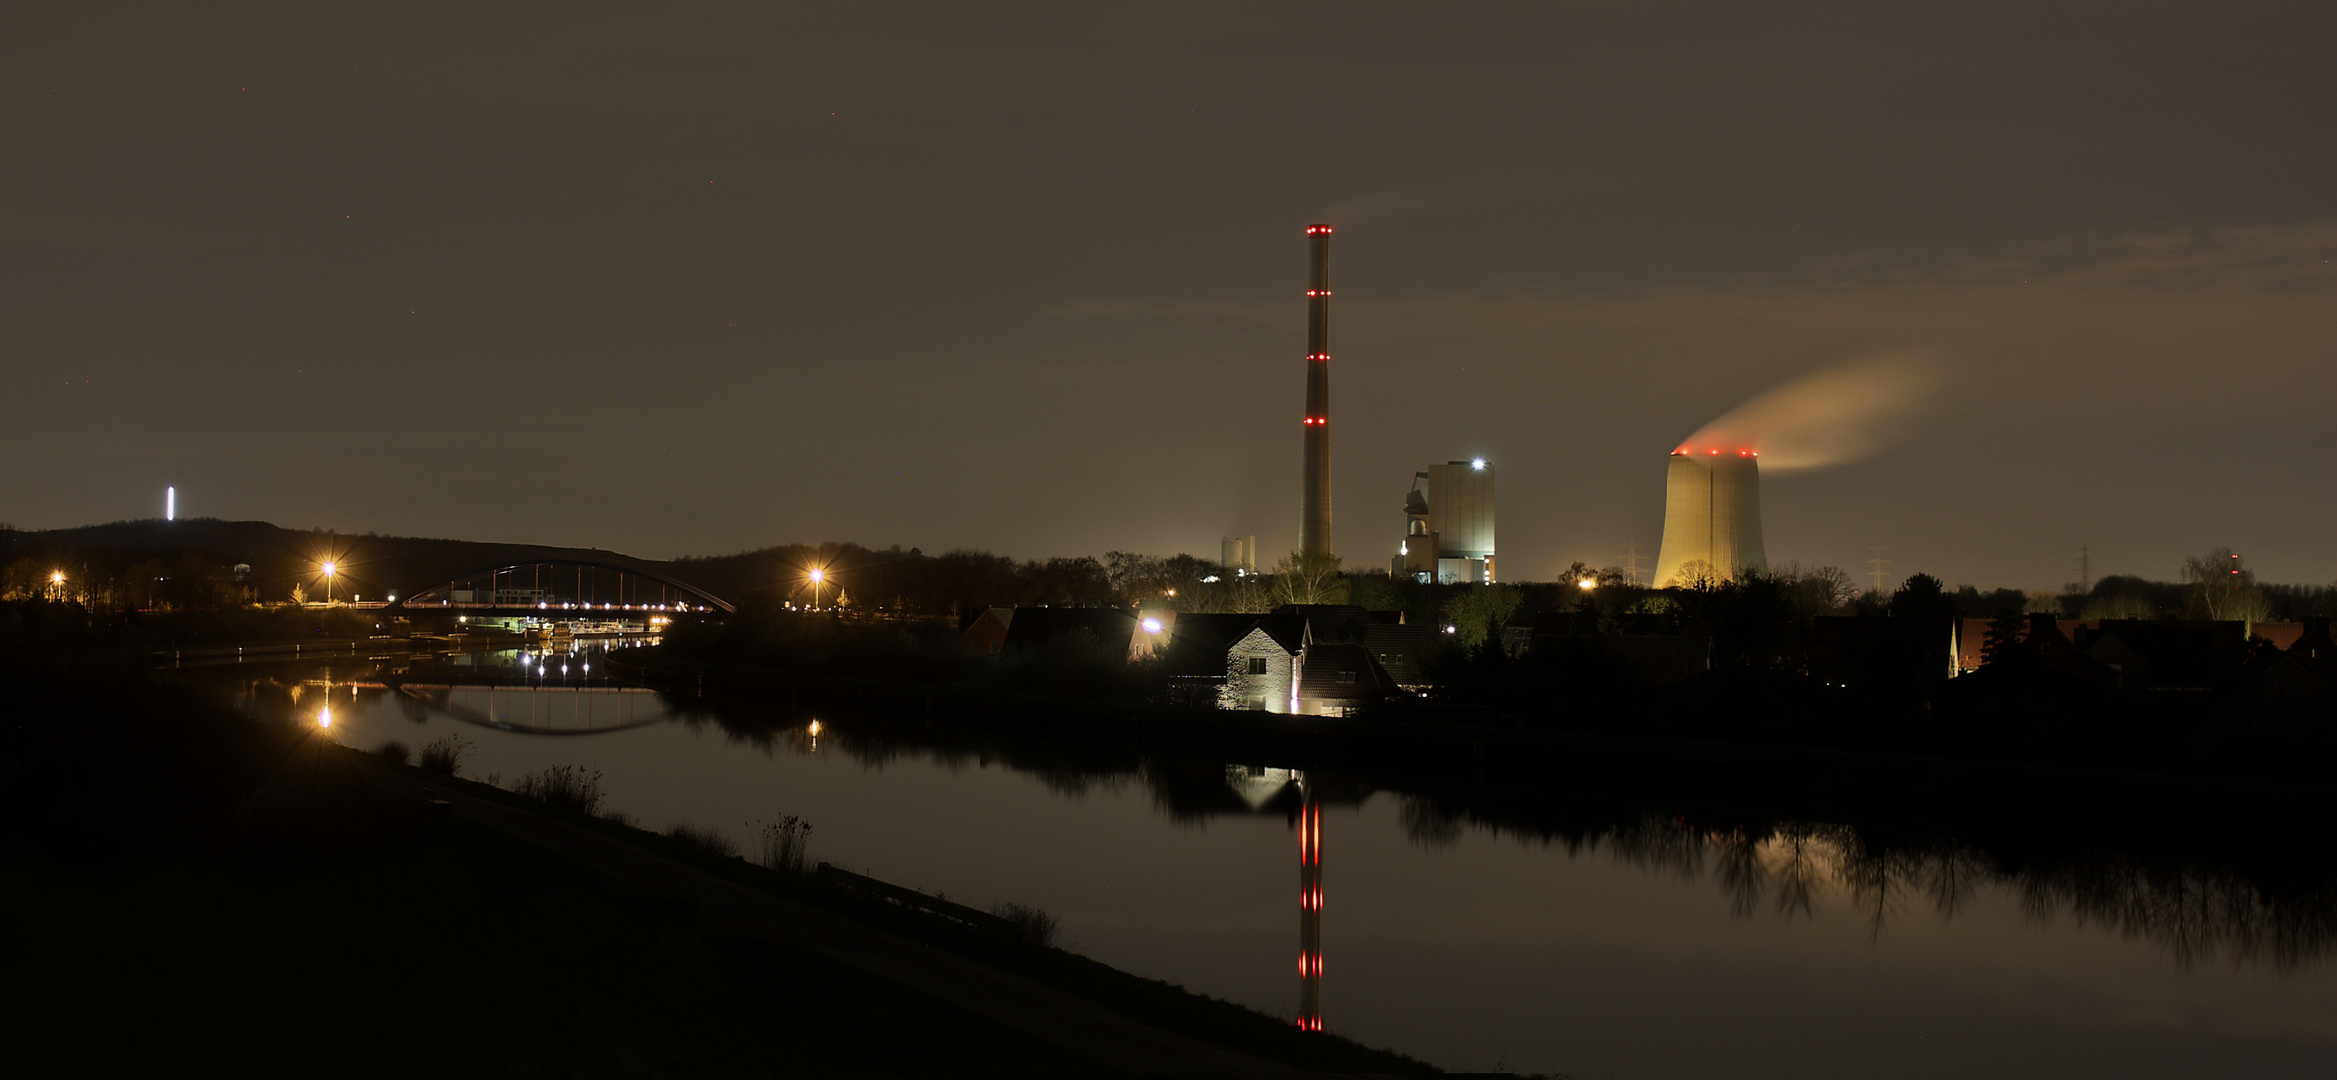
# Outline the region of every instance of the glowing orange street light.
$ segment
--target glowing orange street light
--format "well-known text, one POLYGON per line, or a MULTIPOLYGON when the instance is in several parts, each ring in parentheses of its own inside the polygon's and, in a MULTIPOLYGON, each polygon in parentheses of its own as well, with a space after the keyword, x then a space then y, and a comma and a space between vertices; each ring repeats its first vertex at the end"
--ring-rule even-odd
POLYGON ((820 603, 820 589, 825 577, 824 568, 814 568, 809 573, 809 580, 814 585, 815 595, 813 610, 818 610, 820 603))
POLYGON ((326 605, 330 605, 332 601, 332 590, 334 578, 337 572, 337 565, 334 561, 326 560, 321 565, 321 569, 327 580, 327 594, 326 605))

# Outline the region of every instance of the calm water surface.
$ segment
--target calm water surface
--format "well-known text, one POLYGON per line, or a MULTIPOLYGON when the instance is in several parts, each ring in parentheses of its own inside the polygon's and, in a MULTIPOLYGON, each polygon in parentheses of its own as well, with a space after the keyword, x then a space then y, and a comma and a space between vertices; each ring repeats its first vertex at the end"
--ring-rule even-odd
POLYGON ((1859 860, 1839 828, 1730 839, 1658 819, 1566 843, 1467 821, 1422 802, 1335 777, 1292 775, 1275 762, 1083 761, 1027 748, 983 749, 838 717, 723 718, 693 702, 600 683, 600 651, 552 655, 480 654, 412 663, 268 664, 185 672, 260 714, 312 725, 329 708, 331 737, 367 749, 394 738, 412 748, 453 733, 475 743, 464 774, 512 779, 555 764, 598 769, 611 807, 652 828, 682 822, 722 830, 748 850, 756 824, 795 814, 813 822, 812 857, 982 906, 1005 900, 1040 905, 1062 917, 1064 943, 1100 961, 1289 1017, 1299 1004, 1298 817, 1303 787, 1323 809, 1323 1014, 1330 1029, 1455 1069, 1566 1073, 1576 1077, 1769 1076, 2337 1076, 2337 981, 2326 922, 2270 919, 2240 890, 2199 883, 2156 893, 2105 879, 2053 892, 1983 871, 1951 855, 1859 860))

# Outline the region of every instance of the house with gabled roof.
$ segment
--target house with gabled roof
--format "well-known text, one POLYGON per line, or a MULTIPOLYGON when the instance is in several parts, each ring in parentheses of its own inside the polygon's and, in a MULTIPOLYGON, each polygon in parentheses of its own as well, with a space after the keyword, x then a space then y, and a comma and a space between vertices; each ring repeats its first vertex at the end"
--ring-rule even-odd
POLYGON ((1406 671, 1425 672, 1422 643, 1381 625, 1384 620, 1358 607, 1339 605, 1286 606, 1267 614, 1192 613, 1065 608, 991 608, 975 618, 961 636, 978 654, 1045 646, 1070 637, 1132 660, 1155 660, 1164 666, 1173 703, 1292 714, 1343 715, 1393 699, 1405 692, 1374 651, 1402 656, 1406 671))

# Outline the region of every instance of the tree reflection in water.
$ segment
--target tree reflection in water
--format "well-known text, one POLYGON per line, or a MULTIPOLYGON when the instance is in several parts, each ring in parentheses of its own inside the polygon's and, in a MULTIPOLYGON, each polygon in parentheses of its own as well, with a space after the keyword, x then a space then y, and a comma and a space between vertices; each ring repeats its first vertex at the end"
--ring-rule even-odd
MULTIPOLYGON (((2199 850, 2171 850, 2146 828, 2007 845, 1994 841, 2003 822, 1975 822, 1968 836, 1948 821, 1916 837, 1890 826, 1865 829, 1859 823, 1732 819, 1722 811, 1656 814, 1612 803, 1588 803, 1556 811, 1538 798, 1515 810, 1489 798, 1458 800, 1408 792, 1405 778, 1337 776, 1309 770, 1317 802, 1351 806, 1380 791, 1398 797, 1400 825, 1410 841, 1432 848, 1451 847, 1472 827, 1553 844, 1572 855, 1603 848, 1630 867, 1691 882, 1712 876, 1739 917, 1813 918, 1821 901, 1836 897, 1861 914, 1875 938, 1912 913, 1954 919, 1990 888, 2008 888, 2029 918, 2045 924, 2064 917, 2162 945, 2183 968, 2211 959, 2289 969, 2326 959, 2337 939, 2337 874, 2315 847, 2290 847, 2252 866, 2200 857, 2199 850)), ((1022 743, 941 728, 863 721, 830 725, 837 749, 871 767, 910 754, 949 764, 996 763, 1027 774, 1065 795, 1140 783, 1163 814, 1190 822, 1218 815, 1281 814, 1296 822, 1300 804, 1294 788, 1257 801, 1255 785, 1229 781, 1227 764, 1147 754, 1137 749, 1054 743, 1022 743)))
POLYGON ((1709 874, 1726 893, 1736 916, 1752 918, 1766 911, 1788 919, 1813 916, 1820 900, 1837 896, 1865 919, 1873 937, 1918 910, 1951 920, 1991 886, 2004 886, 2017 896, 2024 915, 2043 924, 2067 916, 2082 926, 2105 926, 2127 938, 2160 943, 2183 968, 2218 957, 2236 964, 2268 963, 2284 971, 2326 959, 2337 939, 2337 884, 2326 873, 2265 876, 2171 859, 2147 847, 2083 851, 2010 869, 1980 846, 1948 840, 1884 843, 1868 839, 1855 825, 1787 821, 1759 827, 1717 827, 1685 816, 1648 814, 1626 823, 1588 826, 1579 831, 1547 832, 1475 812, 1461 813, 1432 798, 1408 797, 1401 818, 1415 842, 1433 846, 1450 845, 1464 822, 1562 843, 1571 853, 1602 847, 1624 864, 1694 882, 1709 874))
MULTIPOLYGON (((1990 888, 2009 889, 2028 918, 2043 924, 2066 918, 2160 945, 2184 968, 2215 959, 2287 970, 2323 961, 2337 943, 2337 856, 2325 842, 2332 815, 2301 796, 2276 807, 2190 808, 2174 818, 2137 802, 2125 811, 2069 803, 2068 813, 1910 814, 1904 805, 1830 822, 1805 820, 1780 798, 1775 807, 1707 798, 1651 774, 1628 795, 1578 797, 1474 783, 1455 796, 1449 777, 1307 771, 1307 802, 1351 807, 1380 792, 1398 798, 1398 824, 1409 841, 1433 849, 1451 848, 1473 829, 1538 842, 1577 856, 1598 850, 1647 873, 1718 885, 1738 918, 1811 918, 1823 903, 1839 902, 1858 912, 1874 937, 1914 914, 1953 919, 1990 888)), ((773 752, 840 754, 871 770, 902 760, 927 760, 955 770, 996 764, 1029 776, 1065 797, 1142 788, 1161 813, 1183 823, 1230 815, 1279 815, 1296 827, 1303 804, 1296 785, 1272 782, 1288 771, 1146 751, 1135 737, 1074 742, 1014 738, 940 724, 823 714, 820 734, 810 735, 808 713, 659 693, 657 706, 684 725, 773 752)), ((236 696, 257 714, 293 713, 303 678, 274 672, 236 680, 236 696)))

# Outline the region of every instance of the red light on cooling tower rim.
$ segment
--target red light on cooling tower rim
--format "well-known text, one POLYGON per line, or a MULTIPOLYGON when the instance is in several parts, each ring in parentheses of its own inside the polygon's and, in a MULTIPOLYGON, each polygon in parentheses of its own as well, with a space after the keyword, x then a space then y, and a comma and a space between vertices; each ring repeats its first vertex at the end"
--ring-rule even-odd
POLYGON ((1328 297, 1332 295, 1331 290, 1310 290, 1304 294, 1310 297, 1328 297))
POLYGON ((1326 353, 1309 353, 1307 359, 1311 361, 1328 361, 1331 357, 1326 353))
POLYGON ((1306 230, 1308 235, 1329 234, 1333 231, 1331 227, 1327 225, 1316 224, 1318 225, 1310 225, 1306 230))

